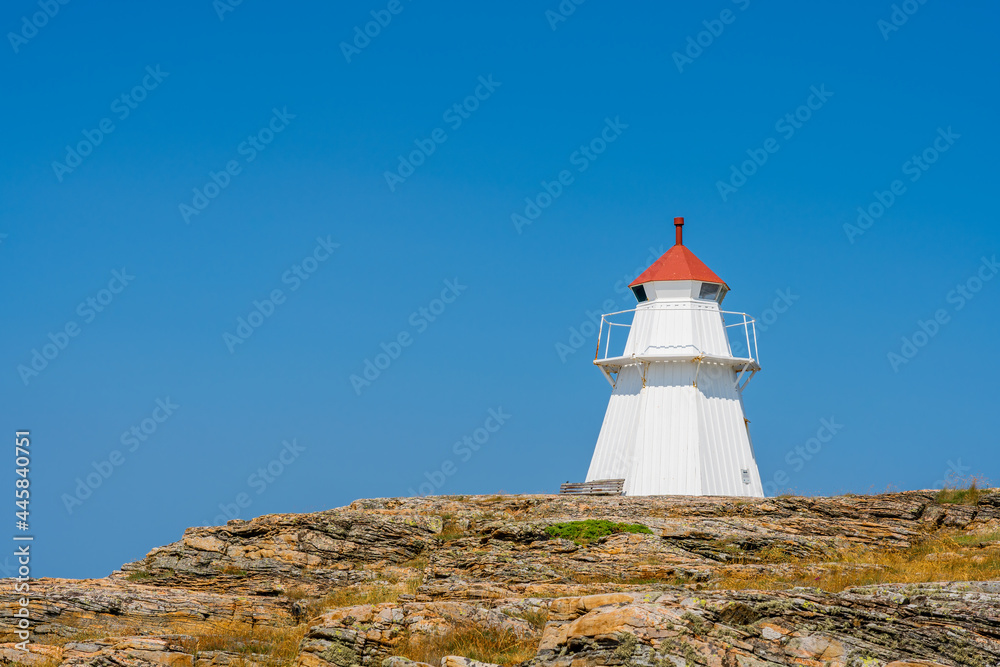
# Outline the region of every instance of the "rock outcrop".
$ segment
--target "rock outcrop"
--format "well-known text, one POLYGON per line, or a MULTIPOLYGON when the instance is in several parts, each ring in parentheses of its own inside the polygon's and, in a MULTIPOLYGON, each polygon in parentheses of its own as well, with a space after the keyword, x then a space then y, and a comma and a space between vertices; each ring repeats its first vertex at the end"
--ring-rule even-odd
POLYGON ((347 507, 313 514, 271 516, 185 531, 182 538, 100 580, 43 579, 32 582, 32 652, 17 651, 14 617, 18 595, 0 590, 0 664, 63 665, 297 665, 309 667, 416 667, 419 662, 469 667, 485 660, 528 667, 671 666, 845 665, 867 667, 895 662, 995 667, 1000 660, 1000 493, 983 492, 969 504, 940 503, 934 491, 864 496, 754 499, 670 497, 481 496, 360 500, 347 507), (637 532, 609 532, 588 540, 551 526, 593 520, 642 528, 637 532))
POLYGON ((318 591, 374 579, 372 564, 398 565, 420 557, 428 558, 428 579, 438 582, 420 591, 426 600, 521 595, 532 585, 581 583, 587 580, 637 580, 682 577, 706 581, 724 564, 754 562, 762 554, 778 552, 795 557, 818 557, 846 547, 908 548, 928 534, 944 529, 963 529, 1000 520, 1000 497, 987 496, 979 506, 935 504, 933 491, 830 498, 791 497, 759 500, 703 497, 659 497, 647 498, 540 496, 447 497, 361 500, 344 509, 304 515, 268 515, 249 522, 232 520, 226 526, 188 529, 181 541, 153 550, 144 560, 126 565, 113 579, 142 577, 150 585, 268 595, 296 586, 318 591), (648 525, 659 541, 636 536, 583 546, 549 538, 544 529, 551 524, 590 518, 648 525))
POLYGON ((835 595, 804 588, 773 592, 739 591, 636 593, 558 599, 550 604, 550 619, 532 664, 550 667, 623 664, 682 665, 693 663, 716 665, 813 664, 840 665, 932 661, 948 664, 993 665, 1000 663, 1000 583, 975 583, 890 585, 855 588, 835 595))
POLYGON ((324 667, 328 665, 382 665, 383 661, 393 655, 402 640, 410 644, 430 643, 436 637, 447 636, 470 626, 497 635, 509 634, 514 637, 523 638, 533 637, 537 632, 528 621, 516 615, 526 608, 545 606, 544 600, 534 604, 513 602, 493 609, 465 603, 450 602, 366 605, 336 609, 313 620, 302 645, 298 664, 307 667, 324 667))

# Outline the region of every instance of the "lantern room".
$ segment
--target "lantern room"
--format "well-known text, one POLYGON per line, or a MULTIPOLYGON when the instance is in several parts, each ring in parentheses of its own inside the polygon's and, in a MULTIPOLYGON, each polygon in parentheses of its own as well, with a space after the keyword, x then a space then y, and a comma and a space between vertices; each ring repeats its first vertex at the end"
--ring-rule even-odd
POLYGON ((693 300, 714 302, 721 304, 729 290, 728 285, 688 249, 683 244, 683 233, 684 217, 674 218, 675 231, 675 244, 663 255, 629 285, 639 304, 651 301, 693 300))

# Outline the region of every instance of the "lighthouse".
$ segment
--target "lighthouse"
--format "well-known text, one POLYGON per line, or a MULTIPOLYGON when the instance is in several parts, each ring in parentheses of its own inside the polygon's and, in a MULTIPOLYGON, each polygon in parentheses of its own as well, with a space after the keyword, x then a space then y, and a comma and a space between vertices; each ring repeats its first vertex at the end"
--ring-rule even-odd
POLYGON ((754 320, 745 314, 721 310, 730 287, 683 244, 683 218, 675 218, 675 244, 629 285, 637 301, 636 308, 602 316, 595 364, 609 381, 613 390, 588 472, 587 483, 620 479, 624 495, 700 495, 764 497, 742 399, 743 390, 759 368, 754 320))

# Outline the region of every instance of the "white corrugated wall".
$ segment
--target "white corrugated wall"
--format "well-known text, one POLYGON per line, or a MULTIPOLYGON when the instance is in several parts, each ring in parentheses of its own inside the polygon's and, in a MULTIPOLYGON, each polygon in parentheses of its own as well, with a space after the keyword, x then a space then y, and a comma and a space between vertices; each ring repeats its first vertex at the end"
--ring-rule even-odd
POLYGON ((635 364, 623 368, 619 374, 609 403, 587 477, 587 481, 626 478, 632 455, 632 446, 635 440, 635 433, 638 422, 639 404, 639 397, 643 382, 641 365, 635 364))
POLYGON ((718 306, 714 303, 692 307, 689 302, 672 307, 660 304, 637 308, 635 313, 624 356, 645 356, 657 353, 698 353, 728 357, 731 353, 718 306))
MULTIPOLYGON (((731 365, 696 363, 665 358, 646 361, 636 360, 622 367, 611 397, 586 480, 625 479, 624 491, 628 495, 717 495, 762 497, 763 492, 747 429, 740 392, 736 386, 736 373, 731 365)), ((691 302, 648 304, 636 309, 624 356, 652 357, 700 353, 721 357, 732 357, 720 310, 715 303, 691 302)))

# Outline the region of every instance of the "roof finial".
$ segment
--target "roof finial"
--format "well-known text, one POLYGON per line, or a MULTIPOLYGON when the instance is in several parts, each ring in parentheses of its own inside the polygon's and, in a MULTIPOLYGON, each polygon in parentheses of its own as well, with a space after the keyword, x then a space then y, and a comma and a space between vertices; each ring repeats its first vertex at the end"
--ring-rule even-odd
POLYGON ((683 245, 682 232, 682 228, 684 224, 684 217, 675 217, 674 220, 676 237, 676 241, 675 245, 683 245))

